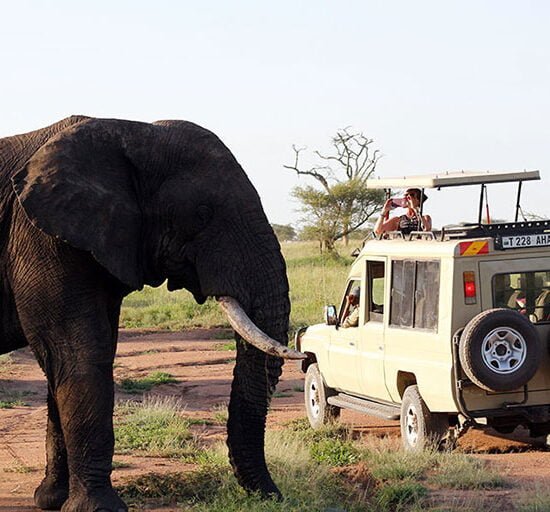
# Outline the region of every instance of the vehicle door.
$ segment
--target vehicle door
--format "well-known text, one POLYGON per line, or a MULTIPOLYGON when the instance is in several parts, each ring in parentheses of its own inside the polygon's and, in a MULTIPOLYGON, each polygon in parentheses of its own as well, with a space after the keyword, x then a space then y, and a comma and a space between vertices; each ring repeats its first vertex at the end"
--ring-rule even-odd
POLYGON ((353 278, 348 281, 345 295, 340 308, 339 315, 339 325, 331 334, 328 357, 329 363, 329 370, 331 378, 331 385, 338 389, 351 392, 357 392, 359 386, 357 353, 360 327, 359 327, 364 320, 364 300, 361 288, 361 280, 358 278, 353 278), (359 289, 359 304, 355 308, 349 305, 349 297, 359 289), (355 315, 359 314, 357 325, 348 326, 346 321, 353 313, 355 309, 355 315))
POLYGON ((365 396, 386 400, 390 399, 386 386, 384 373, 385 333, 385 318, 387 314, 386 301, 386 258, 374 258, 366 261, 366 269, 365 273, 366 279, 365 294, 366 302, 365 321, 361 328, 361 335, 358 350, 358 367, 360 383, 360 393, 365 396))

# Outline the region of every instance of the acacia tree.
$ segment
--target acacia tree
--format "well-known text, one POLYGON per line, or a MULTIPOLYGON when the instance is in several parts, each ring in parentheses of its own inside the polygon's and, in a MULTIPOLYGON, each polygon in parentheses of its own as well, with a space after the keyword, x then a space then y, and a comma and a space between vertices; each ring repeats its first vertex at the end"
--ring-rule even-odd
POLYGON ((300 165, 301 153, 306 149, 293 146, 295 160, 293 165, 284 165, 285 168, 295 171, 298 176, 308 176, 317 181, 316 185, 296 186, 291 194, 301 202, 302 221, 307 232, 313 234, 320 242, 321 248, 335 253, 335 242, 342 238, 347 246, 348 235, 359 228, 380 208, 384 201, 384 194, 382 190, 367 189, 365 181, 374 173, 380 155, 379 150, 372 150, 373 139, 366 138, 362 133, 350 132, 348 127, 337 131, 332 140, 332 150, 328 155, 317 151, 313 152, 315 163, 307 169, 300 165))

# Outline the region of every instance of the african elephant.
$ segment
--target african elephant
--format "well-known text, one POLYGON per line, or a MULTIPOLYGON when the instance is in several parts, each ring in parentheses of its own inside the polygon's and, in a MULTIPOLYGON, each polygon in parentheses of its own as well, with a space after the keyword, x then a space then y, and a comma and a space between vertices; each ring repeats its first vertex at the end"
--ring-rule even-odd
POLYGON ((112 419, 114 400, 113 367, 121 302, 125 295, 146 285, 157 286, 167 280, 169 290, 187 288, 199 303, 216 296, 237 332, 237 358, 229 403, 228 438, 229 458, 240 485, 265 496, 281 497, 267 469, 264 456, 264 432, 268 404, 282 370, 282 357, 298 358, 302 355, 286 347, 289 311, 288 282, 280 247, 262 209, 259 196, 233 155, 214 134, 192 123, 181 121, 161 121, 153 124, 75 116, 34 132, 0 139, 0 212, 2 289, 0 295, 1 323, 0 354, 29 344, 48 380, 47 464, 45 477, 34 494, 37 507, 67 511, 118 511, 127 509, 112 487, 110 479, 114 442, 112 419))

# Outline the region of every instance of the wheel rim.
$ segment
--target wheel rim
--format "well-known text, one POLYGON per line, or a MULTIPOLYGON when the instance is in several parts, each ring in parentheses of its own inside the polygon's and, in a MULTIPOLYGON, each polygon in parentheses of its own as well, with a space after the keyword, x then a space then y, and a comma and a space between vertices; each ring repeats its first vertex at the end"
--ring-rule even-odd
POLYGON ((527 353, 527 346, 525 340, 522 335, 515 330, 509 327, 500 327, 493 330, 484 338, 481 350, 483 363, 492 371, 500 375, 504 375, 512 373, 518 370, 525 361, 527 353))
POLYGON ((418 434, 419 430, 418 421, 418 416, 416 408, 414 405, 409 405, 406 412, 405 419, 405 433, 407 441, 410 446, 415 446, 418 440, 418 434))
POLYGON ((320 411, 320 407, 319 390, 318 383, 314 380, 312 380, 309 386, 309 402, 308 400, 309 407, 312 417, 316 418, 319 417, 320 411))

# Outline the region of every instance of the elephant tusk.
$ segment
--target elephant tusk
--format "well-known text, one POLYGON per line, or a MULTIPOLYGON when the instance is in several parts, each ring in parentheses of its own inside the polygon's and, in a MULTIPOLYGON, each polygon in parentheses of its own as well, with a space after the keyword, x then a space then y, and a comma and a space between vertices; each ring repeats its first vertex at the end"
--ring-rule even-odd
POLYGON ((228 296, 220 296, 217 299, 222 309, 227 316, 231 325, 242 337, 246 341, 260 350, 270 355, 280 357, 286 359, 304 359, 308 356, 301 352, 291 349, 270 337, 258 328, 247 315, 237 300, 228 296))

